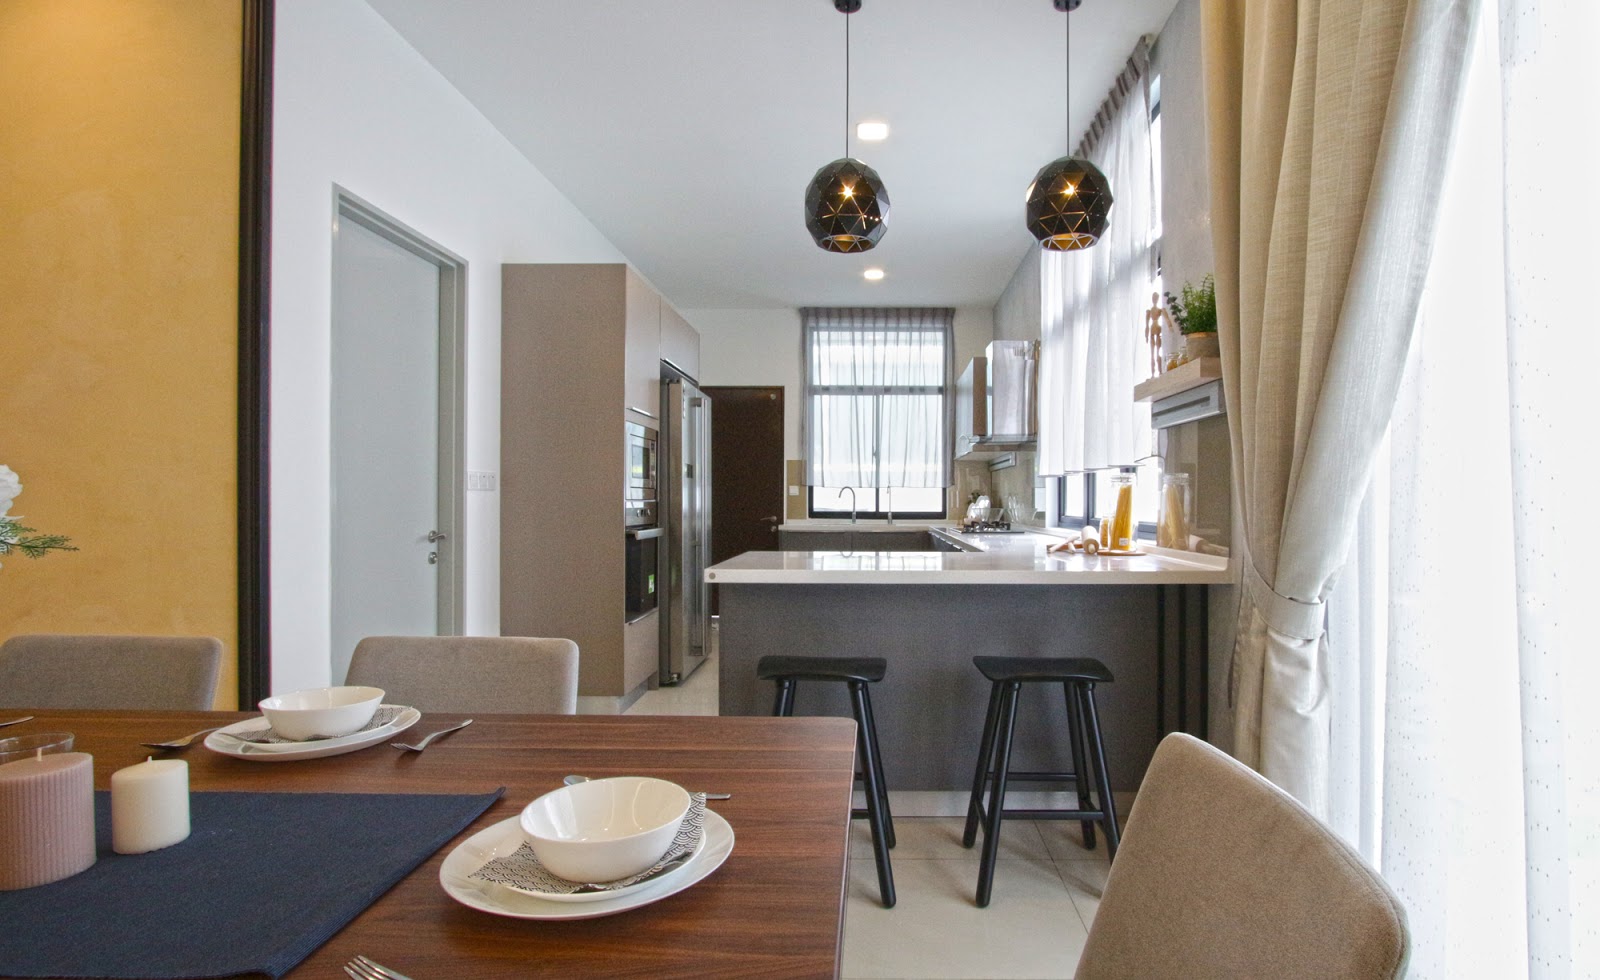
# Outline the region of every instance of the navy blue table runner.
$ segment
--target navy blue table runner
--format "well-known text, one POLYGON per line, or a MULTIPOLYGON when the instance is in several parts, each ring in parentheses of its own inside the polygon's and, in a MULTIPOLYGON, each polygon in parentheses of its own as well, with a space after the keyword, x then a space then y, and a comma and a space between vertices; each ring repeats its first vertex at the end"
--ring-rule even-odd
POLYGON ((81 874, 52 884, 0 894, 0 976, 145 979, 150 978, 214 978, 256 973, 280 978, 465 828, 504 794, 504 788, 485 795, 278 793, 194 793, 191 797, 191 837, 173 847, 142 855, 119 855, 112 852, 109 793, 96 792, 97 864, 81 874))

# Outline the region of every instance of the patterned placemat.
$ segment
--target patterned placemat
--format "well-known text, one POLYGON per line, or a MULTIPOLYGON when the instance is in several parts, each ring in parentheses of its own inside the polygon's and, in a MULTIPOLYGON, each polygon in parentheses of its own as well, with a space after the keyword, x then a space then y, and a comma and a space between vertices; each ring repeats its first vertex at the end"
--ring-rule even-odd
POLYGON ((468 877, 529 891, 563 895, 584 892, 610 891, 640 883, 681 865, 698 849, 702 838, 706 799, 705 793, 693 793, 691 797, 691 804, 669 848, 653 866, 640 873, 610 882, 574 882, 556 875, 542 864, 529 843, 525 842, 513 853, 490 861, 468 877))

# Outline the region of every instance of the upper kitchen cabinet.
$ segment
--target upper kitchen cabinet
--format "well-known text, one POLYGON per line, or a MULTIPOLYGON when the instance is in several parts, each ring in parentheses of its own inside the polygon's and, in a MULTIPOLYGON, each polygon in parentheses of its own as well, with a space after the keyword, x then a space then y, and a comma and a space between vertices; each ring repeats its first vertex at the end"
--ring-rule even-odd
POLYGON ((662 321, 663 310, 670 309, 649 284, 630 268, 622 266, 625 285, 624 376, 624 408, 648 419, 651 427, 658 427, 660 416, 660 364, 663 338, 662 321))
POLYGON ((700 353, 700 338, 698 332, 669 303, 661 302, 660 357, 691 379, 699 379, 700 353))

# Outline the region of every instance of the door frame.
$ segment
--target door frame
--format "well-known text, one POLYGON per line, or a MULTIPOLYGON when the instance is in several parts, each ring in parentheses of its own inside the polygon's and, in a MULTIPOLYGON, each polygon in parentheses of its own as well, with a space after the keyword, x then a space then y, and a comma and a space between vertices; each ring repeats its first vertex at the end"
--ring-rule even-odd
MULTIPOLYGON (((465 386, 466 260, 389 215, 337 184, 333 188, 334 235, 342 222, 348 220, 439 268, 437 431, 438 449, 437 474, 438 530, 445 535, 436 545, 439 556, 437 622, 438 635, 460 635, 463 629, 464 597, 463 539, 465 523, 465 386)), ((337 248, 333 250, 331 289, 338 280, 337 248)), ((330 390, 336 381, 330 370, 330 390)), ((330 521, 330 557, 333 544, 330 521)), ((330 336, 333 326, 330 308, 330 336)))

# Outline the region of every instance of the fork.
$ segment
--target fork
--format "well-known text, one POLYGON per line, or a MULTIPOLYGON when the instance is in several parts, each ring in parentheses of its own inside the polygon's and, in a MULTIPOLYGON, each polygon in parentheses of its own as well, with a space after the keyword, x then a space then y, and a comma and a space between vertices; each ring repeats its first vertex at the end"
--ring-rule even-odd
POLYGON ((177 749, 187 747, 195 741, 211 732, 218 730, 221 726, 202 730, 180 738, 162 742, 141 742, 142 746, 158 749, 177 749))
POLYGON ((0 723, 0 728, 11 726, 33 720, 33 716, 25 716, 19 718, 7 720, 0 723))
POLYGON ((356 980, 411 980, 404 975, 389 969, 363 955, 358 955, 343 965, 344 973, 356 980))
POLYGON ((434 740, 444 735, 459 730, 473 723, 473 719, 468 719, 460 723, 434 732, 414 744, 395 742, 389 743, 395 747, 415 752, 420 752, 427 748, 434 740))

